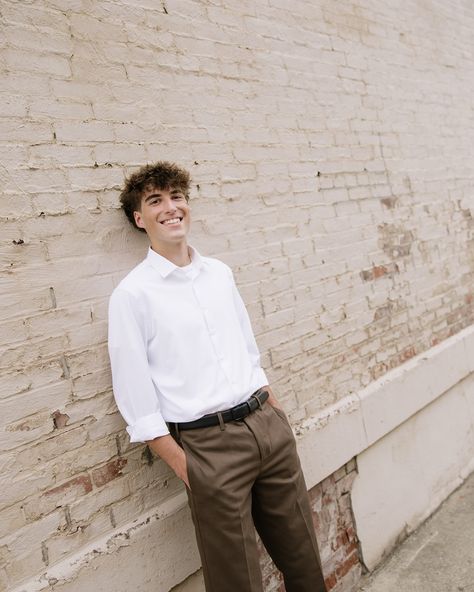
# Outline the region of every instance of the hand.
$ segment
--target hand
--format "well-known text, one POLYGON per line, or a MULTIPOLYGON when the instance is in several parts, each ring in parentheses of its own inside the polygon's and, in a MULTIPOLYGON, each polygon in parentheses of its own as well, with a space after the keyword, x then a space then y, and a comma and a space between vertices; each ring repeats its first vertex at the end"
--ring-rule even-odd
POLYGON ((165 461, 175 473, 186 485, 190 490, 185 451, 175 442, 170 434, 146 441, 151 450, 165 461))
POLYGON ((262 388, 268 391, 269 395, 268 400, 267 400, 270 405, 283 411, 284 411, 273 393, 272 388, 268 385, 266 385, 266 386, 262 388))
POLYGON ((177 476, 184 482, 186 486, 190 489, 189 479, 187 469, 187 461, 185 453, 183 452, 174 468, 174 470, 177 476))

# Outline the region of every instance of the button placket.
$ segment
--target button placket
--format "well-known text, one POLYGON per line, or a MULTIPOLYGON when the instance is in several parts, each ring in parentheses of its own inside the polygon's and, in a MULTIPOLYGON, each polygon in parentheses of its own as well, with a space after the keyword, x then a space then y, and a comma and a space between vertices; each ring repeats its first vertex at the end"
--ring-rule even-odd
POLYGON ((194 298, 201 313, 204 321, 211 346, 222 373, 226 380, 231 390, 234 391, 237 389, 237 383, 229 373, 229 368, 225 361, 225 357, 222 352, 222 348, 219 343, 217 329, 213 326, 212 321, 209 317, 209 309, 205 302, 205 298, 199 296, 199 289, 195 282, 196 278, 192 278, 192 285, 194 298))

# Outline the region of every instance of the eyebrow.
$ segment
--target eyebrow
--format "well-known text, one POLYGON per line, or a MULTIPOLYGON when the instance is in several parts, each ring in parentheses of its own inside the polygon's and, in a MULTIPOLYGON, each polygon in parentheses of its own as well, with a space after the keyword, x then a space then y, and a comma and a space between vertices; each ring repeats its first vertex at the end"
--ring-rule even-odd
POLYGON ((156 197, 161 197, 161 194, 159 193, 154 193, 149 195, 145 198, 145 202, 147 202, 152 199, 156 197))
MULTIPOLYGON (((151 199, 152 199, 156 197, 160 197, 163 195, 162 194, 158 192, 156 193, 151 194, 145 198, 145 202, 147 202, 151 199)), ((173 195, 179 193, 184 193, 181 189, 177 188, 175 189, 173 189, 169 192, 173 195)))

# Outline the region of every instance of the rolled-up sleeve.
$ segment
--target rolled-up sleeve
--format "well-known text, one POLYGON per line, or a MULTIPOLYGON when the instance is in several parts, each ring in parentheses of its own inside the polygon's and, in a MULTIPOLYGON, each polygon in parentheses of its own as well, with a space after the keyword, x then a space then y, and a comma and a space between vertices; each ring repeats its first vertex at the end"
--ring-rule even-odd
POLYGON ((127 430, 131 442, 144 442, 170 433, 160 411, 159 402, 149 369, 146 346, 147 340, 144 314, 133 295, 122 289, 116 288, 109 301, 109 317, 108 348, 111 365, 114 397, 118 408, 127 424, 127 430))
POLYGON ((254 370, 254 375, 263 384, 268 384, 268 380, 264 371, 261 366, 259 349, 255 339, 249 316, 245 305, 236 285, 232 270, 228 267, 227 267, 232 285, 233 299, 239 322, 246 344, 247 348, 254 370))

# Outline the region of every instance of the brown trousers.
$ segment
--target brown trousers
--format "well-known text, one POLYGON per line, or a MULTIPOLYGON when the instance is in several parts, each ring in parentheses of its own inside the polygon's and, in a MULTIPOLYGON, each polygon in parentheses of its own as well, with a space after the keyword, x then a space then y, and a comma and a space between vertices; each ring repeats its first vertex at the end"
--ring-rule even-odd
POLYGON ((287 592, 326 592, 307 491, 296 449, 295 439, 285 413, 264 402, 263 406, 242 420, 206 428, 187 430, 172 434, 186 453, 190 487, 187 491, 199 549, 207 592, 263 592, 261 572, 255 534, 255 527, 278 569, 282 572, 287 592))

